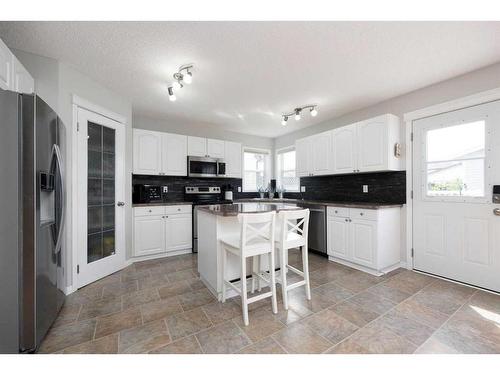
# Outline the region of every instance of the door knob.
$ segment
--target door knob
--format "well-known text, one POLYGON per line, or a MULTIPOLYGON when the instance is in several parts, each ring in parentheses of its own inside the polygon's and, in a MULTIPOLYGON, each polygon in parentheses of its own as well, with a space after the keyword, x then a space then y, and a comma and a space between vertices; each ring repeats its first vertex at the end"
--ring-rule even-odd
POLYGON ((121 207, 125 205, 125 203, 121 201, 118 201, 117 204, 117 206, 121 207))
POLYGON ((500 216, 500 208, 496 208, 493 210, 493 214, 497 216, 500 216))

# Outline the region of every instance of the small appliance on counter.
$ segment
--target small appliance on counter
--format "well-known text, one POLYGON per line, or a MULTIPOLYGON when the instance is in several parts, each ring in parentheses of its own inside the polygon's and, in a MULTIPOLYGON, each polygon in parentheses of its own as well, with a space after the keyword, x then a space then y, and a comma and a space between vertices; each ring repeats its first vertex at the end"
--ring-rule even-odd
POLYGON ((160 185, 140 184, 134 184, 133 187, 133 203, 136 204, 162 202, 164 199, 163 191, 165 187, 160 185))
POLYGON ((233 201, 233 188, 230 184, 224 186, 224 199, 227 201, 233 201))

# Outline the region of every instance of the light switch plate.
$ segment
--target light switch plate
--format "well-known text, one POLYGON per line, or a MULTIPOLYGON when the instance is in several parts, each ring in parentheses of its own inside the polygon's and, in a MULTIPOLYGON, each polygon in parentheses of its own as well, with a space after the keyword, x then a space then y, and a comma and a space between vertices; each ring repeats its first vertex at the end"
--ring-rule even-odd
POLYGON ((368 185, 363 185, 363 193, 368 193, 368 185))
POLYGON ((301 192, 306 192, 306 187, 305 186, 301 186, 301 192))
POLYGON ((162 192, 164 193, 168 193, 168 186, 162 186, 162 192))
POLYGON ((238 186, 238 187, 237 191, 240 192, 241 192, 241 186, 238 186))

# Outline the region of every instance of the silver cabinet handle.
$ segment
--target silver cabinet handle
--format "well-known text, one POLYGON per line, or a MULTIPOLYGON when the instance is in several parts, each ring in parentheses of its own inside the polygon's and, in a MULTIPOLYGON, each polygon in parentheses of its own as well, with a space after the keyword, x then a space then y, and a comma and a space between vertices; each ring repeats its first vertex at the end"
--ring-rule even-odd
POLYGON ((147 211, 151 213, 153 211, 150 209, 147 211))
POLYGON ((361 211, 360 216, 363 216, 365 214, 362 212, 361 211))
POLYGON ((117 204, 117 206, 121 207, 125 205, 125 203, 121 201, 118 201, 117 204))
POLYGON ((496 208, 493 210, 493 214, 497 216, 500 216, 500 208, 496 208))

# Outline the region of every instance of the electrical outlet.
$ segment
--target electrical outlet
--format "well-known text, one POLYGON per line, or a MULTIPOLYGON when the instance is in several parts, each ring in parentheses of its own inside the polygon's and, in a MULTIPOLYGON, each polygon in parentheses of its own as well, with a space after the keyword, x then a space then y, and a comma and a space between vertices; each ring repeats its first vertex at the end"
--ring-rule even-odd
POLYGON ((241 192, 241 186, 238 186, 237 191, 240 192, 241 192))
POLYGON ((300 186, 301 192, 306 192, 306 187, 305 186, 301 186, 301 188, 300 186))
POLYGON ((368 185, 364 185, 362 186, 363 192, 364 193, 368 193, 368 185))
POLYGON ((164 193, 168 193, 168 186, 162 186, 162 192, 164 193))

